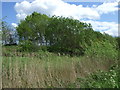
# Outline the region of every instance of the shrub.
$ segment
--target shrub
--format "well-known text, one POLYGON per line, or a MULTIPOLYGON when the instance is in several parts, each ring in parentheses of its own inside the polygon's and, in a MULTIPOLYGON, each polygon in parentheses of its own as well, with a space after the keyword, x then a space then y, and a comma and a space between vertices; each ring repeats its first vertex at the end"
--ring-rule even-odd
POLYGON ((32 41, 26 40, 24 41, 22 41, 19 45, 21 51, 34 51, 32 52, 37 51, 39 50, 39 47, 31 42, 32 41))
POLYGON ((85 54, 89 56, 96 57, 97 58, 98 57, 102 57, 110 59, 117 59, 118 52, 117 51, 115 47, 110 43, 106 41, 104 42, 96 42, 92 43, 92 44, 87 50, 86 48, 85 54))
POLYGON ((46 51, 47 51, 47 46, 40 46, 39 50, 46 51))
POLYGON ((114 65, 116 66, 112 66, 112 68, 108 71, 110 72, 97 71, 97 72, 92 74, 89 76, 85 78, 79 78, 77 79, 77 83, 79 83, 81 88, 120 88, 119 86, 120 80, 119 82, 118 77, 119 75, 118 70, 120 70, 120 67, 119 69, 118 65, 114 65))

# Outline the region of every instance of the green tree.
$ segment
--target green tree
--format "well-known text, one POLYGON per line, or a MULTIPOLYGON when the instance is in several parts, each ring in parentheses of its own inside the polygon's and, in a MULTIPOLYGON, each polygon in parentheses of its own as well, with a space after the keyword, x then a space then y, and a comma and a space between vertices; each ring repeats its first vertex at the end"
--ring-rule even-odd
POLYGON ((74 20, 76 19, 62 17, 56 16, 49 17, 43 14, 42 14, 35 12, 25 18, 25 20, 21 21, 18 26, 17 29, 18 34, 20 38, 20 42, 26 40, 30 41, 35 45, 39 46, 46 45, 48 51, 57 52, 73 55, 84 55, 86 51, 87 50, 91 47, 92 47, 94 42, 101 44, 103 44, 100 42, 106 42, 116 49, 117 45, 116 39, 111 36, 107 34, 102 34, 99 32, 93 30, 91 24, 84 23, 79 21, 80 20, 74 20))

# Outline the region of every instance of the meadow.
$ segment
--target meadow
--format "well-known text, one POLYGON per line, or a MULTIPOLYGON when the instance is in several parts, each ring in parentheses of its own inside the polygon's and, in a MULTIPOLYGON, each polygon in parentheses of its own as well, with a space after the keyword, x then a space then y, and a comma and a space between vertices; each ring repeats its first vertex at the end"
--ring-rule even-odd
POLYGON ((77 80, 80 78, 84 78, 90 76, 90 74, 100 70, 107 72, 108 72, 110 67, 116 63, 115 60, 110 60, 98 58, 94 58, 87 56, 78 56, 80 57, 74 56, 72 57, 68 55, 60 55, 55 53, 51 53, 46 51, 32 52, 34 53, 26 52, 21 52, 17 51, 18 46, 5 46, 1 49, 3 49, 3 58, 3 62, 2 66, 3 70, 2 81, 3 88, 65 88, 65 87, 69 88, 73 87, 74 88, 81 88, 81 86, 80 86, 83 82, 77 84, 76 81, 77 80))

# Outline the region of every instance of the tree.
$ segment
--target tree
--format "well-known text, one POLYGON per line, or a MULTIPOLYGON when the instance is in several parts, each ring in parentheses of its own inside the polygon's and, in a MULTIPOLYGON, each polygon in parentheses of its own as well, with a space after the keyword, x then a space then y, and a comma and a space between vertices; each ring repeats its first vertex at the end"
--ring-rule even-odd
POLYGON ((2 44, 4 45, 8 44, 12 44, 16 42, 15 41, 14 39, 16 38, 13 38, 14 34, 13 35, 11 26, 9 26, 6 22, 2 21, 2 44))
POLYGON ((45 41, 45 30, 47 26, 47 23, 49 19, 46 15, 42 15, 35 12, 29 16, 28 15, 26 19, 21 21, 17 28, 17 31, 20 38, 19 37, 20 41, 23 40, 29 40, 33 42, 34 44, 38 45, 38 44, 42 45, 45 41))
POLYGON ((39 46, 46 45, 48 51, 64 53, 72 55, 84 55, 86 50, 90 47, 91 47, 94 42, 101 44, 100 42, 106 42, 106 41, 111 44, 115 47, 116 47, 116 41, 113 37, 106 34, 102 34, 99 32, 93 30, 91 24, 84 23, 74 19, 62 17, 56 16, 49 17, 43 14, 37 13, 35 12, 25 18, 25 20, 21 21, 18 26, 17 29, 18 34, 20 38, 20 41, 26 41, 26 40, 31 42, 35 45, 39 46))

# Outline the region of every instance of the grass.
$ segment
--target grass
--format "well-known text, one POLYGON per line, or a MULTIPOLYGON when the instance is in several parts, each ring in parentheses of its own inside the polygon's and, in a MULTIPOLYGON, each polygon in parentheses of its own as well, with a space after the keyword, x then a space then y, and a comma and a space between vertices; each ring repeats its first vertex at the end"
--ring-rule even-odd
POLYGON ((112 60, 108 60, 103 58, 104 59, 98 58, 91 58, 86 56, 82 57, 72 57, 64 55, 63 56, 48 52, 45 52, 41 51, 32 53, 22 52, 17 52, 15 48, 16 47, 3 47, 3 65, 2 63, 3 69, 3 73, 2 77, 3 83, 2 81, 3 88, 50 88, 54 87, 61 88, 70 87, 68 86, 72 84, 70 83, 75 83, 76 79, 80 77, 85 77, 94 72, 98 70, 108 71, 110 67, 113 63, 116 63, 112 60))

